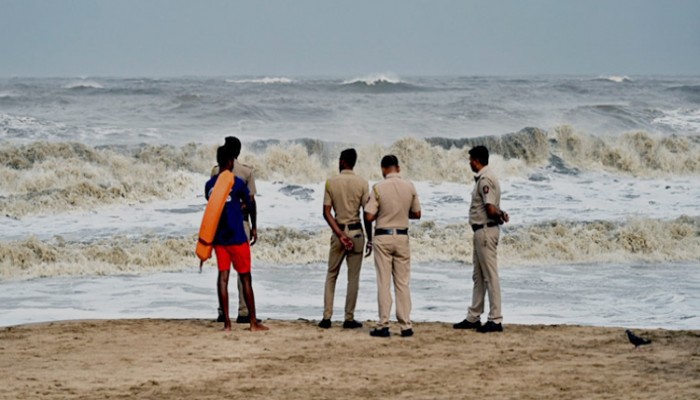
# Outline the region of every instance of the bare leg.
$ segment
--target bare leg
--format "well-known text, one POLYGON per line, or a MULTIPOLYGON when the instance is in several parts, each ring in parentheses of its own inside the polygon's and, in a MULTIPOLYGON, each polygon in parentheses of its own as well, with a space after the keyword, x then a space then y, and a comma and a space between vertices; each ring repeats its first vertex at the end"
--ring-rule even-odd
POLYGON ((219 297, 219 301, 223 311, 225 317, 224 328, 225 331, 231 331, 231 322, 229 316, 228 284, 230 270, 226 271, 219 271, 217 290, 219 297))
POLYGON ((246 273, 242 274, 239 274, 239 276, 243 286, 243 290, 248 308, 249 312, 250 320, 250 331, 265 331, 269 329, 263 325, 257 322, 256 314, 256 310, 253 291, 252 286, 252 278, 250 273, 246 273))

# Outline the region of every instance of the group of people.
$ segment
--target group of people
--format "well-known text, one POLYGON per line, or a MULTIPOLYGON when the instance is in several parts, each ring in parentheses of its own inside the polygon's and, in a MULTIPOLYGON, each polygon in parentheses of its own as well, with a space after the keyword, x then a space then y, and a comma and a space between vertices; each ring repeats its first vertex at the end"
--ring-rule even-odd
MULTIPOLYGON (((377 277, 378 323, 369 333, 374 337, 391 337, 389 323, 392 304, 391 286, 393 281, 396 303, 396 315, 402 337, 412 337, 410 278, 411 260, 408 230, 409 219, 421 219, 421 204, 413 182, 401 177, 399 161, 395 155, 387 155, 382 158, 380 166, 384 179, 370 188, 367 180, 353 173, 358 156, 354 149, 345 149, 339 155, 339 174, 326 181, 323 205, 323 217, 332 230, 324 295, 323 317, 318 326, 327 329, 331 327, 336 283, 342 263, 346 261, 348 278, 343 325, 343 329, 355 329, 364 326, 353 318, 359 290, 360 272, 363 258, 373 254, 377 277)), ((207 199, 221 170, 232 170, 236 179, 226 204, 213 242, 219 271, 217 286, 219 301, 219 321, 224 323, 224 330, 231 330, 228 303, 228 283, 231 266, 238 272, 239 300, 237 323, 249 323, 251 331, 268 330, 256 317, 250 270, 250 247, 257 242, 255 192, 255 184, 252 169, 237 162, 242 143, 236 137, 227 137, 224 145, 217 149, 218 166, 213 170, 211 179, 204 185, 207 199)), ((464 321, 452 325, 456 329, 472 329, 483 333, 503 331, 502 322, 500 287, 497 264, 497 250, 500 234, 500 225, 509 221, 509 215, 500 208, 500 186, 497 178, 489 166, 489 152, 485 146, 476 146, 469 151, 469 164, 476 175, 469 213, 469 221, 473 234, 473 284, 472 301, 464 321), (490 304, 487 323, 481 324, 487 293, 490 304)))

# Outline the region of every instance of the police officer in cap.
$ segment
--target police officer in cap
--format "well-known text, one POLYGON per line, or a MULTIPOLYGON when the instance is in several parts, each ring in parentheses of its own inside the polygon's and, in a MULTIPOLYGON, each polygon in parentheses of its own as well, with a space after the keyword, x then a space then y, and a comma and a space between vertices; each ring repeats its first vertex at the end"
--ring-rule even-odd
POLYGON ((476 174, 469 216, 469 221, 473 234, 473 285, 472 302, 465 320, 452 326, 456 329, 474 329, 482 333, 503 331, 502 323, 500 283, 497 265, 497 250, 500 234, 499 226, 509 221, 509 214, 500 209, 501 189, 497 178, 489 166, 489 152, 485 146, 476 146, 469 151, 470 157, 470 167, 476 174), (484 312, 485 296, 488 292, 490 308, 487 323, 482 326, 480 316, 484 312))

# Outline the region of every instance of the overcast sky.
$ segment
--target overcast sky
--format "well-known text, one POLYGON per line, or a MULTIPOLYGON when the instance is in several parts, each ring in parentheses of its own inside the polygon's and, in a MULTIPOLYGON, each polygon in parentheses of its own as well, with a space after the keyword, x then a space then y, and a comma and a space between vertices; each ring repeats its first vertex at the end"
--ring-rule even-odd
POLYGON ((146 0, 0 0, 0 76, 173 76, 181 75, 338 76, 379 73, 406 75, 462 75, 599 74, 622 75, 651 74, 700 74, 700 0, 540 0, 382 1, 284 0, 268 1, 146 0))

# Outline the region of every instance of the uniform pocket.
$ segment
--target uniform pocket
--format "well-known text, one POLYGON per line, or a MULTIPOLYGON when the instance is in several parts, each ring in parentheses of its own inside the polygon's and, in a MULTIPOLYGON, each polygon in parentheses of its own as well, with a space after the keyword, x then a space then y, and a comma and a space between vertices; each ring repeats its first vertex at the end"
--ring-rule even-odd
POLYGON ((353 253, 363 253, 364 251, 364 246, 365 242, 364 238, 364 234, 360 233, 359 233, 352 237, 351 238, 353 242, 353 253))

